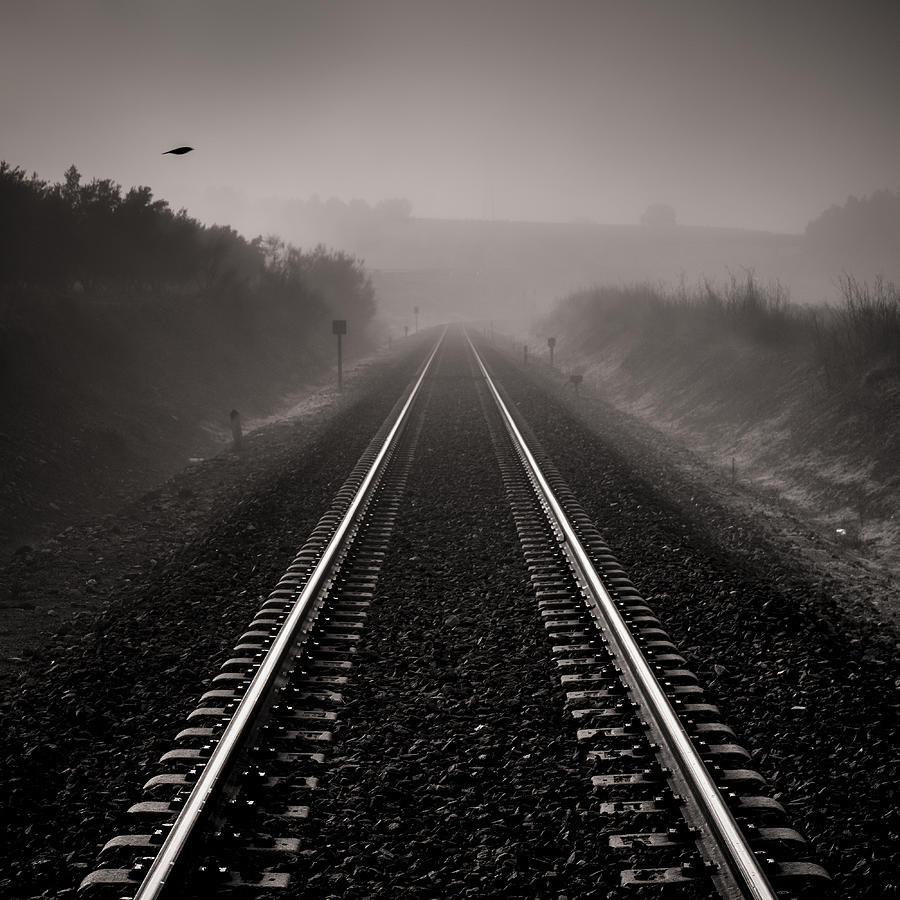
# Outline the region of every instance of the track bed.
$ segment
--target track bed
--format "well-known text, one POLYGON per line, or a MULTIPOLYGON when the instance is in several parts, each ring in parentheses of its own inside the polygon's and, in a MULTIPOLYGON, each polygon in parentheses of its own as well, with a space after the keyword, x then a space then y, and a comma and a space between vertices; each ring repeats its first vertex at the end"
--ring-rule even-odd
MULTIPOLYGON (((276 707, 254 733, 254 750, 243 753, 232 806, 254 802, 236 824, 223 814, 215 816, 216 839, 198 842, 206 873, 196 882, 196 863, 185 864, 178 875, 196 896, 233 893, 236 884, 260 883, 262 895, 280 896, 282 883, 312 896, 656 896, 663 881, 670 897, 775 896, 727 888, 701 832, 674 792, 668 760, 645 730, 643 702, 617 667, 582 575, 567 568, 557 523, 540 520, 542 498, 533 493, 485 380, 462 334, 447 335, 424 378, 353 544, 316 594, 322 618, 312 619, 277 689, 276 707)), ((744 751, 740 727, 732 729, 603 541, 522 419, 520 425, 573 523, 614 606, 626 621, 715 784, 739 823, 751 856, 784 896, 827 896, 828 881, 744 751)), ((173 744, 171 731, 163 767, 144 766, 150 781, 138 806, 84 892, 132 895, 182 806, 300 594, 347 505, 353 473, 263 606, 244 604, 246 629, 216 674, 207 667, 205 691, 173 744)), ((374 455, 390 419, 362 455, 374 455)), ((484 348, 488 367, 504 367, 484 348)))

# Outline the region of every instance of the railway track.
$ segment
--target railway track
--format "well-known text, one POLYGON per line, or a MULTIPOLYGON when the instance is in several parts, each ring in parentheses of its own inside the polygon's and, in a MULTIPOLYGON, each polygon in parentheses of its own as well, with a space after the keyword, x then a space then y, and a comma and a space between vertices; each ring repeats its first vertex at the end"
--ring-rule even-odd
MULTIPOLYGON (((495 868, 498 879, 490 890, 471 884, 465 861, 472 848, 458 847, 459 864, 431 863, 421 878, 402 861, 383 864, 409 880, 379 883, 383 895, 435 896, 654 895, 663 889, 681 896, 763 898, 824 895, 829 881, 749 763, 749 758, 565 484, 514 412, 470 339, 452 331, 437 341, 414 381, 256 616, 145 787, 143 799, 129 810, 127 831, 110 840, 81 889, 83 895, 147 898, 297 892, 320 896, 373 896, 374 858, 360 864, 357 843, 342 855, 332 834, 342 821, 365 820, 370 833, 388 821, 385 815, 372 826, 343 786, 364 768, 343 746, 363 746, 384 725, 390 733, 410 731, 397 755, 409 785, 385 789, 384 806, 420 803, 423 830, 430 818, 466 836, 465 807, 500 811, 481 832, 506 834, 499 853, 477 850, 475 868, 495 868), (501 569, 489 560, 462 563, 455 576, 439 577, 440 553, 456 544, 506 553, 517 541, 496 534, 439 540, 432 566, 423 564, 416 544, 399 553, 410 478, 443 441, 444 429, 493 476, 495 496, 506 496, 507 509, 494 511, 518 535, 518 567, 532 587, 512 593, 514 606, 485 620, 477 618, 492 601, 466 588, 466 568, 501 569), (423 701, 381 688, 376 674, 385 667, 400 681, 413 653, 424 655, 440 689, 423 695, 435 712, 420 731, 392 721, 394 705, 423 701), (528 686, 534 670, 554 674, 546 709, 519 710, 511 719, 501 695, 494 715, 478 706, 502 678, 528 686), (538 617, 546 634, 542 660, 484 649, 505 626, 526 633, 538 617), (495 722, 507 722, 506 755, 533 771, 534 815, 502 795, 527 793, 519 777, 488 772, 508 765, 490 741, 495 722), (554 840, 533 838, 533 823, 549 803, 564 820, 554 840), (542 741, 577 761, 541 770, 542 741), (393 596, 406 581, 418 585, 431 604, 414 595, 398 614, 393 596), (545 737, 533 736, 524 753, 512 747, 536 718, 544 720, 545 737), (475 595, 460 614, 441 612, 457 593, 475 595), (329 878, 342 857, 353 857, 353 873, 329 878), (441 761, 420 799, 413 786, 441 761), (453 798, 446 800, 447 775, 464 786, 453 798), (466 762, 446 762, 455 741, 466 762), (367 678, 372 703, 355 700, 367 678), (512 862, 509 848, 535 848, 512 862), (493 793, 490 808, 479 799, 479 790, 493 793), (438 784, 441 804, 427 811, 438 784), (405 652, 397 633, 412 637, 405 652)), ((459 527, 452 498, 442 505, 435 490, 427 501, 459 527)), ((368 770, 376 780, 395 765, 388 754, 368 770)), ((475 476, 451 470, 431 474, 435 483, 475 476)), ((396 818, 384 827, 386 839, 401 826, 396 818)))

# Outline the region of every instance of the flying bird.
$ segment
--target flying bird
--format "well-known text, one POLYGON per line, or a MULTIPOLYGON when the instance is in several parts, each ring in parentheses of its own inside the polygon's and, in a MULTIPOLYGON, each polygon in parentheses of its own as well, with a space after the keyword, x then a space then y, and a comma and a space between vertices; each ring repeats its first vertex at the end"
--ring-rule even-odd
POLYGON ((162 155, 172 154, 175 155, 183 155, 192 151, 194 148, 187 146, 181 146, 164 152, 162 155))

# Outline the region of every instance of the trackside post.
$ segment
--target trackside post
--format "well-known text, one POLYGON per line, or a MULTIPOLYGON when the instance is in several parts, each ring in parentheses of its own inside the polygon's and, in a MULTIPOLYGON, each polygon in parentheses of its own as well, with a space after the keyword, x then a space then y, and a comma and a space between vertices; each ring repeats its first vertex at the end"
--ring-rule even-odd
POLYGON ((347 333, 347 320, 335 319, 332 324, 332 331, 337 337, 337 370, 338 390, 343 392, 342 364, 342 336, 347 333))

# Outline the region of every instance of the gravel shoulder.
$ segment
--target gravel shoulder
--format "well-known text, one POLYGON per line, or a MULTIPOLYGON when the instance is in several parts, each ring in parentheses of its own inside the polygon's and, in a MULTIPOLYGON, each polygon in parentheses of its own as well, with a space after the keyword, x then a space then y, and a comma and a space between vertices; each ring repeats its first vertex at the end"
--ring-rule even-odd
POLYGON ((134 593, 170 559, 243 504, 249 503, 270 477, 308 452, 316 454, 323 436, 352 409, 383 389, 384 379, 393 367, 404 364, 410 353, 419 353, 411 347, 358 362, 348 373, 344 395, 331 386, 286 397, 283 412, 246 423, 242 453, 235 453, 227 448, 208 458, 194 460, 182 471, 108 515, 99 514, 87 525, 72 525, 48 539, 20 548, 0 565, 0 684, 28 669, 52 635, 63 637, 85 631, 91 617, 124 593, 134 593))
MULTIPOLYGON (((34 622, 7 639, 2 708, 7 727, 0 737, 9 838, 0 855, 0 893, 11 898, 66 897, 73 890, 189 711, 411 378, 430 338, 369 371, 337 404, 261 430, 249 439, 243 456, 224 455, 197 465, 95 528, 68 532, 44 547, 16 556, 1 574, 34 622)), ((369 637, 363 663, 385 671, 382 686, 362 689, 348 712, 341 761, 327 794, 334 818, 324 822, 336 860, 358 856, 387 831, 389 853, 374 871, 322 869, 321 894, 392 895, 398 876, 415 865, 419 895, 433 896, 434 871, 452 894, 499 895, 515 874, 515 896, 553 896, 561 884, 591 883, 592 837, 580 826, 570 777, 573 751, 559 735, 546 655, 534 614, 521 610, 526 583, 499 477, 478 441, 465 393, 470 374, 445 373, 445 412, 423 434, 393 559, 378 583, 387 612, 369 637), (470 819, 456 797, 483 793, 483 816, 470 819), (516 609, 516 624, 501 643, 495 623, 516 609), (434 781, 421 772, 429 755, 446 777, 434 781), (441 869, 446 847, 467 865, 441 869)), ((487 358, 546 449, 735 730, 832 873, 842 897, 898 896, 893 855, 900 832, 896 799, 896 632, 836 577, 813 569, 755 520, 669 461, 656 442, 643 440, 612 412, 596 409, 591 420, 557 403, 553 391, 494 353, 487 358)))
MULTIPOLYGON (((677 402, 662 395, 655 399, 629 397, 618 383, 608 391, 605 379, 616 380, 612 370, 600 369, 597 388, 584 381, 577 394, 561 370, 551 370, 544 360, 532 359, 526 374, 591 431, 609 441, 654 478, 664 472, 666 491, 678 503, 699 508, 720 507, 748 524, 772 543, 776 553, 789 553, 795 565, 814 576, 831 580, 839 592, 842 604, 855 613, 900 630, 900 571, 897 564, 900 548, 893 516, 867 521, 865 531, 878 532, 878 539, 863 540, 854 512, 836 513, 843 500, 840 482, 855 461, 861 470, 872 466, 865 441, 878 439, 860 432, 860 446, 851 451, 824 447, 812 452, 789 442, 784 430, 771 423, 759 423, 748 431, 765 450, 755 449, 756 464, 749 465, 750 456, 724 444, 702 418, 709 401, 699 398, 695 422, 685 410, 690 408, 691 395, 684 391, 677 402), (827 463, 825 449, 839 455, 827 463), (729 457, 736 458, 735 470, 729 464, 729 457)), ((738 393, 735 400, 765 406, 763 388, 757 388, 763 397, 749 400, 738 393)), ((845 423, 845 430, 853 431, 853 423, 845 423)), ((511 361, 518 361, 517 354, 507 354, 511 361)), ((659 372, 656 378, 665 379, 667 372, 659 372)))
POLYGON ((755 752, 754 766, 775 786, 774 796, 788 802, 796 822, 836 880, 839 896, 897 897, 898 881, 894 860, 900 828, 896 799, 899 753, 896 730, 898 703, 897 629, 873 598, 893 590, 887 575, 859 565, 787 514, 764 516, 761 501, 724 487, 720 480, 661 435, 592 396, 577 396, 558 381, 512 363, 507 355, 488 350, 488 357, 519 411, 541 441, 626 570, 680 648, 746 746, 755 752))
POLYGON ((290 561, 418 368, 433 337, 424 334, 390 357, 357 373, 340 400, 250 435, 240 456, 226 453, 191 467, 155 491, 91 528, 71 529, 36 550, 16 555, 0 574, 21 615, 5 618, 2 715, 6 725, 0 738, 7 835, 0 857, 0 894, 7 898, 66 896, 92 866, 98 847, 114 833, 114 822, 139 793, 140 786, 264 598, 290 561))

